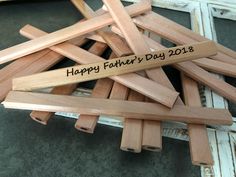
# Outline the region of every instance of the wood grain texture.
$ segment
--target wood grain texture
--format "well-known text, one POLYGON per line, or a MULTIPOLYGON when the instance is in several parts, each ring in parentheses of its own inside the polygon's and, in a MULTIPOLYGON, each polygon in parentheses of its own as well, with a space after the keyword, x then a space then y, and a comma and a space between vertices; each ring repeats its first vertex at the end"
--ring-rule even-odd
MULTIPOLYGON (((99 117, 95 115, 80 115, 78 120, 76 121, 75 128, 81 131, 89 133, 93 133, 94 131, 99 117)), ((95 86, 92 92, 92 95, 90 96, 97 98, 108 98, 110 94, 111 90, 113 86, 113 82, 112 80, 108 78, 103 78, 105 79, 100 79, 97 81, 95 86)), ((111 58, 115 57, 113 53, 112 53, 110 57, 111 58)))
MULTIPOLYGON (((192 162, 195 165, 207 165, 212 166, 214 163, 209 143, 207 130, 205 125, 197 124, 188 124, 188 127, 190 150, 192 162)), ((184 98, 186 105, 190 106, 201 107, 201 102, 197 83, 183 74, 181 76, 182 79, 182 83, 184 98)))
MULTIPOLYGON (((118 76, 114 76, 110 77, 112 79, 148 97, 155 100, 156 95, 158 90, 160 91, 159 86, 158 84, 150 80, 133 73, 129 73, 131 74, 126 74, 118 76)), ((59 45, 51 47, 52 50, 64 55, 65 56, 79 63, 84 64, 93 63, 101 61, 103 61, 103 59, 84 50, 68 43, 64 43, 59 45), (83 58, 87 58, 84 61, 83 58)), ((25 28, 20 31, 24 31, 24 35, 28 37, 32 37, 35 38, 46 34, 46 33, 28 25, 29 26, 23 27, 25 28)), ((166 90, 165 88, 164 91, 166 90)))
MULTIPOLYGON (((159 35, 177 44, 183 44, 204 41, 208 41, 210 40, 206 38, 176 23, 160 15, 153 12, 150 12, 143 16, 140 16, 134 19, 135 24, 142 28, 144 28, 158 34, 159 35), (156 26, 158 25, 153 25, 153 23, 156 23, 160 25, 156 26)), ((210 58, 226 62, 227 63, 236 64, 236 56, 235 52, 227 48, 222 46, 223 45, 216 44, 218 48, 219 51, 217 55, 213 56, 210 57, 210 58)))
MULTIPOLYGON (((11 47, 0 51, 0 64, 10 61, 38 51, 74 38, 94 31, 95 30, 102 28, 109 25, 113 23, 113 19, 111 17, 108 13, 102 15, 92 19, 84 21, 62 29, 57 31, 30 41, 11 47)), ((139 2, 141 3, 134 4, 128 7, 127 8, 128 13, 133 16, 141 14, 146 11, 150 10, 151 6, 148 3, 144 2, 139 2)))
POLYGON ((5 108, 33 110, 55 112, 59 111, 66 112, 85 114, 98 115, 106 115, 113 116, 127 117, 135 119, 153 120, 175 121, 180 122, 202 124, 211 124, 232 125, 232 117, 228 110, 224 109, 203 108, 183 106, 175 105, 171 110, 159 104, 155 103, 149 103, 130 101, 116 100, 96 98, 90 98, 60 95, 26 92, 14 91, 10 91, 5 100, 2 104, 3 104, 5 108))

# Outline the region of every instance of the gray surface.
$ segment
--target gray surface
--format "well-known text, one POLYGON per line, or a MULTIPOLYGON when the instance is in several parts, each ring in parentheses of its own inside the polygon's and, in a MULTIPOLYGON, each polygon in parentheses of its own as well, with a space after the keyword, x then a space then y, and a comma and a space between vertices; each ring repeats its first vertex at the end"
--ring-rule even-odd
MULTIPOLYGON (((96 176, 158 176, 167 177, 177 176, 190 177, 200 176, 200 168, 191 165, 188 143, 167 138, 163 138, 163 150, 161 153, 143 152, 140 154, 127 153, 119 150, 121 135, 121 129, 98 125, 94 135, 90 135, 76 131, 74 127, 75 120, 67 119, 56 116, 50 121, 48 126, 43 126, 33 121, 29 117, 29 112, 3 109, 1 105, 0 110, 0 177, 26 177, 51 176, 55 177, 96 176)), ((0 25, 5 27, 0 29, 1 42, 0 47, 2 49, 26 40, 18 34, 18 30, 23 26, 28 23, 32 24, 48 32, 56 30, 72 24, 81 18, 80 13, 67 1, 58 1, 54 2, 50 2, 15 4, 15 3, 0 4, 0 25)), ((189 27, 189 15, 185 13, 176 12, 160 9, 155 9, 159 12, 189 27)), ((89 3, 94 3, 101 4, 100 1, 90 1, 89 3)), ((168 70, 169 76, 172 72, 172 70, 168 70)))

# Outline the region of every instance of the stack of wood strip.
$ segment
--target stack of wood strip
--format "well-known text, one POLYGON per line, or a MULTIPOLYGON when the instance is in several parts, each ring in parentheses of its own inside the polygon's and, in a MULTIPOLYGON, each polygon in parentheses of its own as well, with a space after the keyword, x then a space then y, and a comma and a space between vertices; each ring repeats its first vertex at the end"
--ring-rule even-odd
POLYGON ((78 113, 80 117, 75 124, 75 128, 82 132, 93 133, 100 115, 118 116, 124 124, 120 148, 125 151, 140 153, 142 149, 159 152, 162 148, 162 121, 171 121, 187 123, 190 140, 190 151, 193 165, 214 165, 208 140, 206 125, 232 125, 232 117, 228 110, 205 108, 201 107, 201 102, 197 83, 207 86, 230 101, 236 101, 236 88, 210 74, 210 72, 236 77, 236 52, 205 38, 178 24, 151 11, 151 3, 147 0, 125 7, 119 0, 103 0, 104 4, 103 8, 95 12, 82 0, 72 0, 72 2, 84 16, 85 19, 71 26, 49 34, 30 25, 26 25, 20 30, 20 34, 30 39, 29 41, 0 51, 0 64, 13 61, 0 71, 0 85, 1 91, 0 96, 3 105, 7 108, 32 110, 30 115, 32 119, 42 124, 46 125, 56 111, 78 113), (181 74, 184 100, 182 100, 162 68, 165 65, 170 65, 179 70, 181 74), (80 82, 98 79, 89 99, 71 95, 80 82), (175 48, 166 48, 156 41, 143 34, 144 30, 154 33, 176 44, 175 48), (63 59, 66 57, 76 62, 76 66, 44 72, 63 59), (88 51, 79 47, 89 40, 95 41, 88 51), (104 60, 101 56, 108 47, 112 50, 109 60, 104 60), (49 94, 37 93, 37 89, 48 87, 54 88, 49 94))

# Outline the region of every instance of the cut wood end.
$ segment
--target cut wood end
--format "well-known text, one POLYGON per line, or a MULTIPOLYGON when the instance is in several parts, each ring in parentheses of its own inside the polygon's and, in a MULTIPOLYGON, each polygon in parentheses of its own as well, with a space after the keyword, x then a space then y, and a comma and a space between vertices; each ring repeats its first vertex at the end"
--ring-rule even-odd
POLYGON ((75 128, 80 131, 92 134, 94 133, 94 129, 92 128, 83 127, 76 124, 75 123, 75 128))
POLYGON ((204 162, 192 161, 192 164, 198 166, 210 167, 214 165, 214 161, 204 162))
POLYGON ((47 125, 47 121, 41 120, 40 118, 36 117, 35 117, 30 114, 30 117, 35 121, 43 125, 47 125))
POLYGON ((134 153, 140 153, 141 151, 141 149, 136 149, 129 147, 120 147, 121 150, 134 153))
POLYGON ((142 149, 155 152, 160 152, 162 149, 162 147, 157 147, 145 145, 146 146, 142 146, 142 149))

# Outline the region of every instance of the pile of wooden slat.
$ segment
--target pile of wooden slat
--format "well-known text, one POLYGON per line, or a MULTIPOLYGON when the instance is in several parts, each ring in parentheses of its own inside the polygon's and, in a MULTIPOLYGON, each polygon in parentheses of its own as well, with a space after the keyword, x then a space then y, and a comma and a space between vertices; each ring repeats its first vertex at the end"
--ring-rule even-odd
POLYGON ((49 34, 28 24, 20 30, 20 34, 30 39, 29 41, 0 51, 0 63, 12 62, 0 70, 0 76, 1 100, 4 100, 3 105, 7 108, 33 110, 30 115, 34 120, 46 125, 48 121, 57 111, 77 113, 81 114, 75 125, 77 129, 84 132, 93 133, 100 115, 118 116, 124 125, 121 143, 121 150, 139 153, 143 149, 159 152, 162 148, 161 121, 171 121, 187 123, 190 140, 192 163, 196 165, 213 165, 213 161, 207 135, 206 125, 232 125, 232 117, 228 110, 206 108, 202 108, 197 83, 207 86, 227 99, 236 101, 236 88, 217 78, 208 71, 234 77, 236 76, 236 53, 197 34, 186 28, 151 11, 151 3, 147 0, 126 7, 118 0, 103 0, 104 4, 103 8, 95 12, 82 0, 72 0, 73 3, 85 17, 85 19, 71 26, 49 34), (170 64, 181 72, 184 100, 181 99, 161 67, 170 64), (90 98, 70 96, 81 81, 98 79, 90 98), (154 33, 174 43, 177 47, 167 49, 156 41, 143 34, 144 30, 154 33), (65 57, 74 61, 78 64, 72 67, 44 72, 65 57), (96 41, 88 51, 79 47, 89 40, 96 41), (104 60, 101 56, 109 46, 112 50, 109 60, 104 60), (53 87, 51 94, 38 93, 34 90, 49 87, 53 87))

